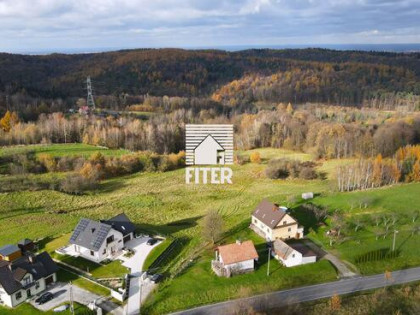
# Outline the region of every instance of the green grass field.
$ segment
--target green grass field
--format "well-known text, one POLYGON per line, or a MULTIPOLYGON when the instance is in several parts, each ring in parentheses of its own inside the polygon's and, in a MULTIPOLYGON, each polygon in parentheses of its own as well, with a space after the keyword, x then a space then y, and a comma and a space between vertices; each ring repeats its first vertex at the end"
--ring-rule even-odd
POLYGON ((17 146, 13 146, 0 148, 0 157, 5 156, 16 154, 20 154, 28 152, 34 152, 38 155, 43 153, 58 157, 65 156, 77 156, 88 157, 94 153, 99 152, 107 156, 118 156, 123 155, 129 153, 129 151, 121 149, 108 149, 104 147, 100 147, 84 144, 75 143, 71 144, 59 144, 37 145, 17 146))
MULTIPOLYGON (((263 266, 255 274, 242 276, 236 279, 218 279, 209 272, 212 250, 201 251, 196 259, 193 253, 203 244, 200 225, 205 214, 209 209, 218 209, 224 216, 226 234, 233 239, 237 236, 252 236, 242 228, 249 223, 251 211, 264 198, 293 207, 293 211, 298 211, 301 193, 309 191, 319 194, 312 202, 325 206, 331 211, 338 209, 345 213, 346 220, 377 212, 391 213, 398 212, 402 217, 412 211, 414 206, 420 205, 420 184, 405 184, 392 187, 352 193, 335 193, 332 180, 272 180, 265 177, 264 172, 266 159, 286 156, 303 160, 310 159, 309 155, 284 150, 268 149, 258 149, 265 161, 261 164, 232 165, 234 173, 232 185, 185 185, 184 169, 162 173, 141 173, 103 181, 97 190, 85 195, 76 196, 50 190, 7 193, 0 194, 0 225, 8 229, 0 229, 0 246, 17 241, 25 237, 34 239, 47 238, 47 250, 53 250, 63 243, 62 234, 71 232, 81 217, 96 219, 105 219, 124 211, 137 224, 139 231, 169 235, 180 240, 182 245, 165 270, 170 272, 179 271, 183 263, 194 256, 194 263, 177 277, 161 285, 147 305, 150 312, 169 311, 198 304, 201 299, 205 302, 222 300, 236 296, 244 296, 258 292, 288 287, 335 277, 332 267, 323 263, 306 266, 297 272, 292 269, 279 269, 277 281, 257 280, 264 273, 263 266), (373 199, 367 208, 358 209, 357 200, 366 196, 373 199), (229 281, 244 292, 239 295, 229 281), (184 304, 180 303, 182 296, 190 296, 190 300, 183 298, 184 304), (201 288, 206 282, 208 287, 201 288), (176 294, 178 289, 183 294, 176 294), (320 276, 313 278, 311 274, 320 276)), ((327 228, 321 227, 311 232, 309 236, 337 255, 355 265, 363 273, 383 272, 385 268, 394 269, 420 265, 420 254, 415 246, 420 240, 419 235, 409 236, 403 231, 397 236, 398 256, 388 261, 359 261, 360 257, 372 251, 390 246, 390 237, 377 241, 367 225, 359 231, 352 234, 350 239, 330 247, 324 233, 327 228)), ((330 160, 322 163, 318 168, 330 174, 341 161, 330 160)), ((402 231, 410 228, 410 223, 404 218, 397 224, 402 231)))

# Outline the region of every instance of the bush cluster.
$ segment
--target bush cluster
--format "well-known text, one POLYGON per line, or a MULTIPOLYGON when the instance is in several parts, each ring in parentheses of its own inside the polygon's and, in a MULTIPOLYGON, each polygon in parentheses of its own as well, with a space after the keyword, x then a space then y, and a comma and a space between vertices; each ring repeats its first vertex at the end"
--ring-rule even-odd
POLYGON ((303 162, 296 160, 289 159, 285 158, 275 159, 270 160, 266 169, 266 176, 272 179, 300 178, 309 180, 318 178, 318 174, 315 169, 316 163, 309 161, 303 162))

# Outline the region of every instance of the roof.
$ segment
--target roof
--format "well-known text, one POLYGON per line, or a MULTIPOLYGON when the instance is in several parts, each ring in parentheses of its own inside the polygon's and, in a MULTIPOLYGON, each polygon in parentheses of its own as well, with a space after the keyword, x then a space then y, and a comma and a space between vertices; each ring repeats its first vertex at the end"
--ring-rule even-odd
POLYGON ((5 256, 9 256, 9 255, 14 253, 18 251, 20 251, 20 249, 19 247, 15 245, 9 245, 11 244, 7 245, 6 245, 0 248, 0 255, 5 256))
POLYGON ((294 251, 301 253, 303 257, 317 256, 316 255, 316 254, 308 248, 308 247, 301 243, 291 242, 293 243, 286 243, 280 239, 276 239, 273 243, 273 249, 274 253, 283 259, 288 259, 288 258, 293 252, 294 251))
POLYGON ((224 150, 223 146, 221 146, 219 142, 211 135, 209 134, 196 146, 194 150, 195 150, 201 146, 204 145, 214 145, 217 151, 218 150, 224 150))
POLYGON ((286 214, 286 212, 281 209, 275 204, 265 199, 261 201, 259 205, 257 206, 252 215, 271 228, 275 228, 277 225, 286 214))
POLYGON ((28 245, 33 243, 34 242, 30 239, 25 238, 25 239, 20 240, 18 243, 18 245, 22 245, 23 246, 28 245))
POLYGON ((219 254, 222 259, 224 264, 227 265, 253 259, 258 259, 258 254, 252 241, 251 240, 240 243, 236 243, 220 246, 218 248, 219 254))
POLYGON ((0 284, 5 290, 9 295, 14 293, 22 288, 22 284, 20 282, 27 273, 32 274, 34 281, 41 279, 39 278, 44 278, 58 271, 58 267, 47 252, 44 252, 36 256, 31 256, 33 257, 32 262, 30 256, 24 256, 12 263, 4 264, 0 264, 0 284))
POLYGON ((123 235, 124 236, 128 234, 132 233, 135 231, 136 227, 124 213, 122 213, 108 220, 101 221, 101 222, 106 224, 111 225, 112 228, 122 233, 123 235))
POLYGON ((89 249, 94 251, 98 251, 102 245, 111 229, 111 225, 88 219, 82 218, 79 222, 74 231, 70 239, 70 243, 78 245, 89 249))

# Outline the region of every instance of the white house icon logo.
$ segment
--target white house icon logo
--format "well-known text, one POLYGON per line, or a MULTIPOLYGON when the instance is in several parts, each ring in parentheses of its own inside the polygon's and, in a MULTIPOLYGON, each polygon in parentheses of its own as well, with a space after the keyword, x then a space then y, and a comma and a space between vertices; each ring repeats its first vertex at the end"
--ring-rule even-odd
MULTIPOLYGON (((233 125, 209 125, 187 124, 186 127, 186 165, 224 165, 233 164, 233 125)), ((226 183, 231 183, 232 169, 224 167, 219 168, 211 167, 202 167, 198 168, 186 168, 186 182, 190 183, 194 172, 195 178, 195 183, 208 183, 207 178, 210 174, 210 182, 215 184, 226 183)))

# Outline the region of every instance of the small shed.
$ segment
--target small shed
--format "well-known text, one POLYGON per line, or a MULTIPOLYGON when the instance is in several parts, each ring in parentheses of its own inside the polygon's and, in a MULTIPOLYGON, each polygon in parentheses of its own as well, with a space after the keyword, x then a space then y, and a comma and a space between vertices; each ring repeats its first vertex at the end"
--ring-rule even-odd
POLYGON ((306 200, 313 199, 314 197, 314 196, 313 192, 304 192, 306 193, 302 193, 302 199, 306 200))
POLYGON ((6 245, 0 248, 0 260, 3 260, 11 262, 21 257, 22 255, 21 249, 15 245, 9 245, 11 244, 7 245, 6 245))

